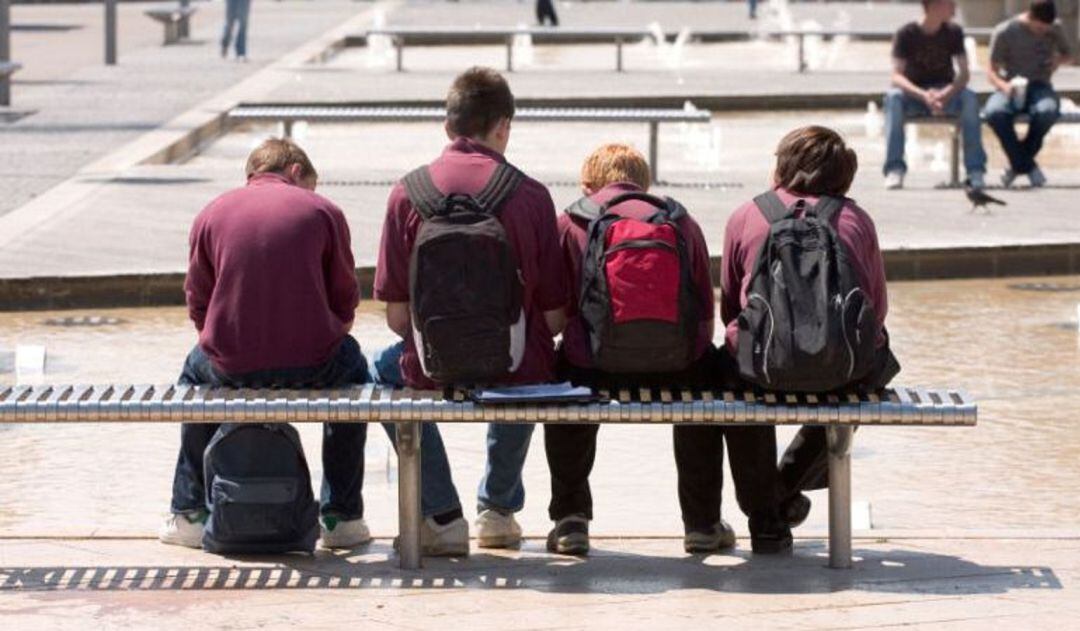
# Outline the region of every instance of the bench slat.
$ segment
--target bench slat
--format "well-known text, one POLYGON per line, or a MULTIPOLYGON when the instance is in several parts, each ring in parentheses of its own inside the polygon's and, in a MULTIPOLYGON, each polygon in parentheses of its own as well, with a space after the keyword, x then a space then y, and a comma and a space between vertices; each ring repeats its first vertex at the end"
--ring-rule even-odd
POLYGON ((741 392, 659 388, 620 389, 613 400, 610 392, 600 391, 601 401, 582 404, 544 404, 476 405, 460 391, 413 391, 369 384, 347 388, 312 390, 228 389, 197 386, 131 384, 8 386, 0 385, 0 423, 77 422, 393 422, 432 421, 439 422, 660 423, 745 424, 932 425, 941 426, 974 425, 977 421, 977 404, 967 393, 956 389, 897 388, 862 396, 853 393, 821 396, 810 394, 741 392))

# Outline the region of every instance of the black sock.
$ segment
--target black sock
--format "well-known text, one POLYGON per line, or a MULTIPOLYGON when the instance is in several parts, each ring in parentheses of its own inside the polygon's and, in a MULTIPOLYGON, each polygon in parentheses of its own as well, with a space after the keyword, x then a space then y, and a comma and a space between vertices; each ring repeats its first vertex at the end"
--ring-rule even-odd
POLYGON ((433 516, 433 520, 439 525, 442 526, 448 524, 457 519, 463 517, 462 509, 458 508, 453 510, 433 516))

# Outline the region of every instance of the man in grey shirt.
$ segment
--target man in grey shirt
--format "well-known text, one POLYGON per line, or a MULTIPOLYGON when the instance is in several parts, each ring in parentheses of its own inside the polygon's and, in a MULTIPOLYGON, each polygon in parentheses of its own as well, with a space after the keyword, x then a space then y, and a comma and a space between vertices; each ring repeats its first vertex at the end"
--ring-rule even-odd
POLYGON ((1056 19, 1056 8, 1053 0, 1031 0, 1028 11, 997 26, 991 41, 989 80, 996 90, 989 99, 984 110, 985 118, 998 137, 1010 163, 1002 177, 1003 186, 1009 187, 1018 175, 1027 175, 1033 187, 1045 186, 1046 179, 1035 160, 1046 135, 1059 117, 1059 99, 1051 84, 1052 74, 1070 57, 1070 49, 1061 25, 1056 19), (1014 128, 1015 117, 1026 113, 1030 120, 1026 138, 1021 141, 1014 128))

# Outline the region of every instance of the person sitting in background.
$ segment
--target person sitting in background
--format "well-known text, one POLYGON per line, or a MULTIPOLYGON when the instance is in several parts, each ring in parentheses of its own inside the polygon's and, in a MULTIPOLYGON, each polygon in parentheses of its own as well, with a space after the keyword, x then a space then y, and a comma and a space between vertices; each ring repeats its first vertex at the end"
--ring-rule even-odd
POLYGON ((1046 178, 1036 161, 1044 139, 1060 116, 1060 100, 1051 83, 1052 74, 1071 56, 1070 48, 1057 14, 1053 0, 1031 0, 1028 11, 997 26, 994 30, 990 47, 989 79, 995 90, 986 104, 984 116, 998 138, 1009 160, 1009 166, 1002 175, 1002 185, 1010 187, 1018 175, 1026 175, 1034 188, 1046 185, 1046 178), (1020 140, 1015 129, 1016 117, 1022 114, 1029 116, 1028 132, 1024 140, 1020 140))
POLYGON ((887 150, 884 171, 886 188, 892 190, 902 188, 907 168, 904 157, 905 143, 904 125, 907 118, 923 116, 955 116, 960 118, 965 167, 971 186, 976 189, 985 188, 986 156, 982 142, 978 97, 967 86, 970 76, 962 27, 952 22, 956 9, 955 0, 922 0, 924 14, 921 20, 911 22, 899 29, 894 38, 892 53, 893 61, 892 88, 885 94, 884 105, 887 150))

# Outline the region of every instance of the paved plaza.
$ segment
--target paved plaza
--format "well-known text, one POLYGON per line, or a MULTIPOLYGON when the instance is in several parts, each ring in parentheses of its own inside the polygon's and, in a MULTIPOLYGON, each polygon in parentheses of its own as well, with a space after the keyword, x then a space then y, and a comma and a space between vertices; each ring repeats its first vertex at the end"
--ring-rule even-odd
MULTIPOLYGON (((854 442, 855 569, 844 572, 825 568, 826 496, 819 491, 791 558, 754 558, 729 482, 724 490, 724 514, 741 537, 734 553, 705 557, 682 554, 670 427, 621 427, 602 430, 593 488, 596 498, 595 553, 584 561, 544 553, 549 479, 538 427, 524 474, 529 499, 519 517, 528 540, 520 551, 474 551, 467 560, 429 560, 421 572, 401 572, 389 543, 396 530, 396 462, 379 427, 370 428, 364 502, 376 542, 358 550, 310 557, 228 558, 159 545, 152 539, 167 505, 178 428, 160 425, 0 426, 0 619, 4 628, 179 628, 384 628, 661 629, 700 626, 786 629, 900 627, 955 629, 1069 627, 1080 613, 1080 509, 1075 498, 1080 448, 1074 415, 1080 405, 1079 276, 891 283, 889 326, 906 384, 957 387, 973 392, 980 404, 978 428, 866 428, 854 442)), ((503 47, 408 47, 400 74, 387 40, 342 48, 373 25, 531 25, 533 4, 508 0, 434 1, 283 0, 253 4, 249 63, 220 59, 217 41, 225 3, 199 1, 190 43, 161 47, 161 27, 141 14, 151 3, 120 4, 120 65, 103 66, 101 5, 16 5, 11 57, 25 66, 12 85, 13 106, 0 109, 0 298, 10 282, 47 294, 60 286, 34 279, 157 278, 176 286, 185 268, 191 219, 213 196, 242 183, 245 156, 262 138, 282 133, 276 124, 224 125, 225 112, 240 103, 439 105, 453 76, 468 64, 504 65, 503 47)), ((625 47, 626 73, 614 73, 612 45, 516 45, 511 86, 522 104, 693 107, 715 111, 710 123, 660 125, 660 192, 680 198, 701 223, 712 253, 719 256, 726 217, 767 185, 778 138, 794 127, 816 122, 840 129, 859 153, 860 169, 851 195, 872 214, 887 253, 937 252, 947 276, 992 275, 964 271, 965 250, 1026 251, 1031 271, 1079 270, 1080 124, 1053 130, 1041 162, 1052 184, 1044 190, 990 188, 1009 205, 973 214, 961 190, 947 188, 949 139, 943 127, 909 128, 909 175, 905 191, 883 191, 880 96, 888 83, 888 41, 809 41, 807 73, 796 73, 794 41, 751 39, 747 41, 638 43, 625 47)), ((61 382, 171 382, 195 337, 182 306, 0 313, 0 383, 13 381, 16 347, 39 344, 48 350, 43 380, 61 382), (103 327, 78 325, 88 314, 117 319, 103 327)), ((398 176, 439 152, 446 140, 439 124, 299 124, 293 132, 320 170, 320 191, 341 205, 349 220, 357 264, 368 272, 375 261, 387 193, 398 176)), ((916 3, 774 3, 753 24, 742 2, 578 2, 557 4, 563 25, 730 30, 801 28, 889 30, 918 14, 916 3)), ((601 142, 623 141, 645 150, 649 138, 644 124, 544 124, 515 122, 508 158, 548 185, 559 208, 575 200, 581 160, 601 142)), ((475 518, 475 488, 483 470, 483 428, 458 425, 443 430, 466 518, 475 518)), ((368 353, 393 341, 378 304, 364 302, 353 332, 368 353)), ((1080 102, 1080 67, 1056 76, 1068 109, 1080 102)), ((320 476, 318 427, 300 427, 313 476, 320 476)), ((1005 163, 997 140, 986 130, 992 185, 1005 163)), ((985 42, 975 49, 976 65, 986 67, 985 42)), ((972 86, 984 93, 988 84, 979 69, 972 86)), ((781 428, 781 446, 794 432, 781 428)))

